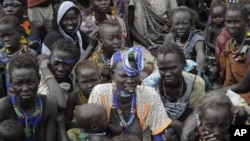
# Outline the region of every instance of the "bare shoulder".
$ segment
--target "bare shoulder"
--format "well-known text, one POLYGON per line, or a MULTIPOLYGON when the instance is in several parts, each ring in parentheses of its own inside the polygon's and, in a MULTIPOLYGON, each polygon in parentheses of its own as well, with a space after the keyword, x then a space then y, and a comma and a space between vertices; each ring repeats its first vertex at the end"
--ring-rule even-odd
POLYGON ((11 101, 11 97, 9 96, 7 96, 0 99, 0 106, 1 104, 0 109, 0 121, 1 121, 7 118, 8 117, 12 116, 10 114, 12 113, 9 111, 11 111, 13 107, 12 106, 11 101))
POLYGON ((30 48, 27 48, 27 54, 29 54, 35 57, 38 55, 36 51, 30 48))

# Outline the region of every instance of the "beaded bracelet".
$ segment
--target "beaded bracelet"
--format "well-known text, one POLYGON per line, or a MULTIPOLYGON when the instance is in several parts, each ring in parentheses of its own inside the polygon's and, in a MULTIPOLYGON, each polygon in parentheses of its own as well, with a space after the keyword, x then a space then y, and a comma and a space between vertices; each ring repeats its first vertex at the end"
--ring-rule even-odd
POLYGON ((46 81, 51 78, 55 78, 55 76, 53 75, 49 75, 45 77, 45 81, 46 81))

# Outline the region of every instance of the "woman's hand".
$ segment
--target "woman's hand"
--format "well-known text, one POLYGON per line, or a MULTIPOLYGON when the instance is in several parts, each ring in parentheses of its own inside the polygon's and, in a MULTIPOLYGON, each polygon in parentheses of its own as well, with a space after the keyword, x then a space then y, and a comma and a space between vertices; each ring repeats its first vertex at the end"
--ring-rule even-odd
POLYGON ((207 131, 203 131, 201 134, 200 140, 198 141, 220 141, 217 139, 216 138, 212 132, 207 131))
POLYGON ((40 69, 43 69, 48 68, 49 63, 49 59, 43 59, 45 60, 41 60, 40 65, 40 69))

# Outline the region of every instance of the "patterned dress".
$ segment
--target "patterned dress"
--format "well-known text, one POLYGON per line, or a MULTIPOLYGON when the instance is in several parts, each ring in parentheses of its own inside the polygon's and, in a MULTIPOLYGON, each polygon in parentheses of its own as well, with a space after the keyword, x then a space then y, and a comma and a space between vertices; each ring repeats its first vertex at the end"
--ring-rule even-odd
MULTIPOLYGON (((162 105, 161 100, 157 92, 152 89, 148 87, 142 86, 138 86, 136 90, 137 99, 136 100, 136 116, 138 117, 139 121, 142 131, 146 131, 147 127, 151 130, 151 134, 154 135, 160 134, 166 128, 170 125, 171 121, 164 110, 164 106, 162 105)), ((89 103, 94 103, 102 105, 106 108, 107 112, 107 116, 109 120, 110 119, 112 106, 113 102, 113 91, 114 87, 111 83, 108 83, 104 84, 100 84, 94 87, 89 98, 88 104, 89 103)))

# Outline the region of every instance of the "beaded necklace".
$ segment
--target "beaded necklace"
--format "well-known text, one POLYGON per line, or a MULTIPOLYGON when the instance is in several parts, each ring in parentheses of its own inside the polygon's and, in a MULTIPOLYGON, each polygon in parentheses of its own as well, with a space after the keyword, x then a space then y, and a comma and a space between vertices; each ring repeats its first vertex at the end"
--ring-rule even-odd
POLYGON ((240 62, 248 62, 249 60, 248 54, 250 45, 250 34, 249 30, 246 34, 246 35, 243 40, 239 48, 237 48, 237 41, 235 39, 231 40, 229 46, 232 54, 232 58, 233 57, 235 61, 240 62))
POLYGON ((102 50, 101 55, 101 59, 103 63, 106 63, 107 61, 107 59, 102 50))
POLYGON ((180 37, 176 37, 176 43, 183 49, 185 49, 187 47, 194 35, 194 32, 191 31, 189 34, 188 38, 185 43, 181 43, 180 41, 180 37))
POLYGON ((17 99, 15 95, 12 95, 11 97, 11 101, 15 112, 18 118, 18 121, 25 127, 24 129, 25 137, 25 141, 34 141, 33 137, 34 137, 35 132, 36 128, 36 125, 40 122, 42 117, 43 107, 42 101, 39 95, 37 98, 36 103, 36 109, 32 115, 28 116, 25 112, 20 106, 17 102, 17 99))
MULTIPOLYGON (((169 103, 169 99, 170 101, 174 99, 171 98, 169 98, 171 97, 166 94, 166 90, 165 86, 164 81, 162 81, 163 93, 165 98, 169 103)), ((179 98, 173 100, 177 101, 180 97, 181 96, 183 89, 184 83, 182 80, 181 88, 179 92, 178 97, 179 98)))
POLYGON ((120 126, 123 127, 124 134, 127 135, 128 135, 128 126, 130 126, 133 121, 135 117, 136 109, 136 93, 133 93, 133 95, 131 107, 129 116, 128 121, 125 120, 119 105, 118 101, 118 97, 117 97, 120 93, 120 91, 117 87, 115 93, 113 93, 113 103, 112 108, 115 109, 116 109, 120 119, 120 126))
POLYGON ((82 104, 84 104, 88 103, 88 98, 84 95, 82 90, 80 88, 78 91, 78 97, 82 104))

